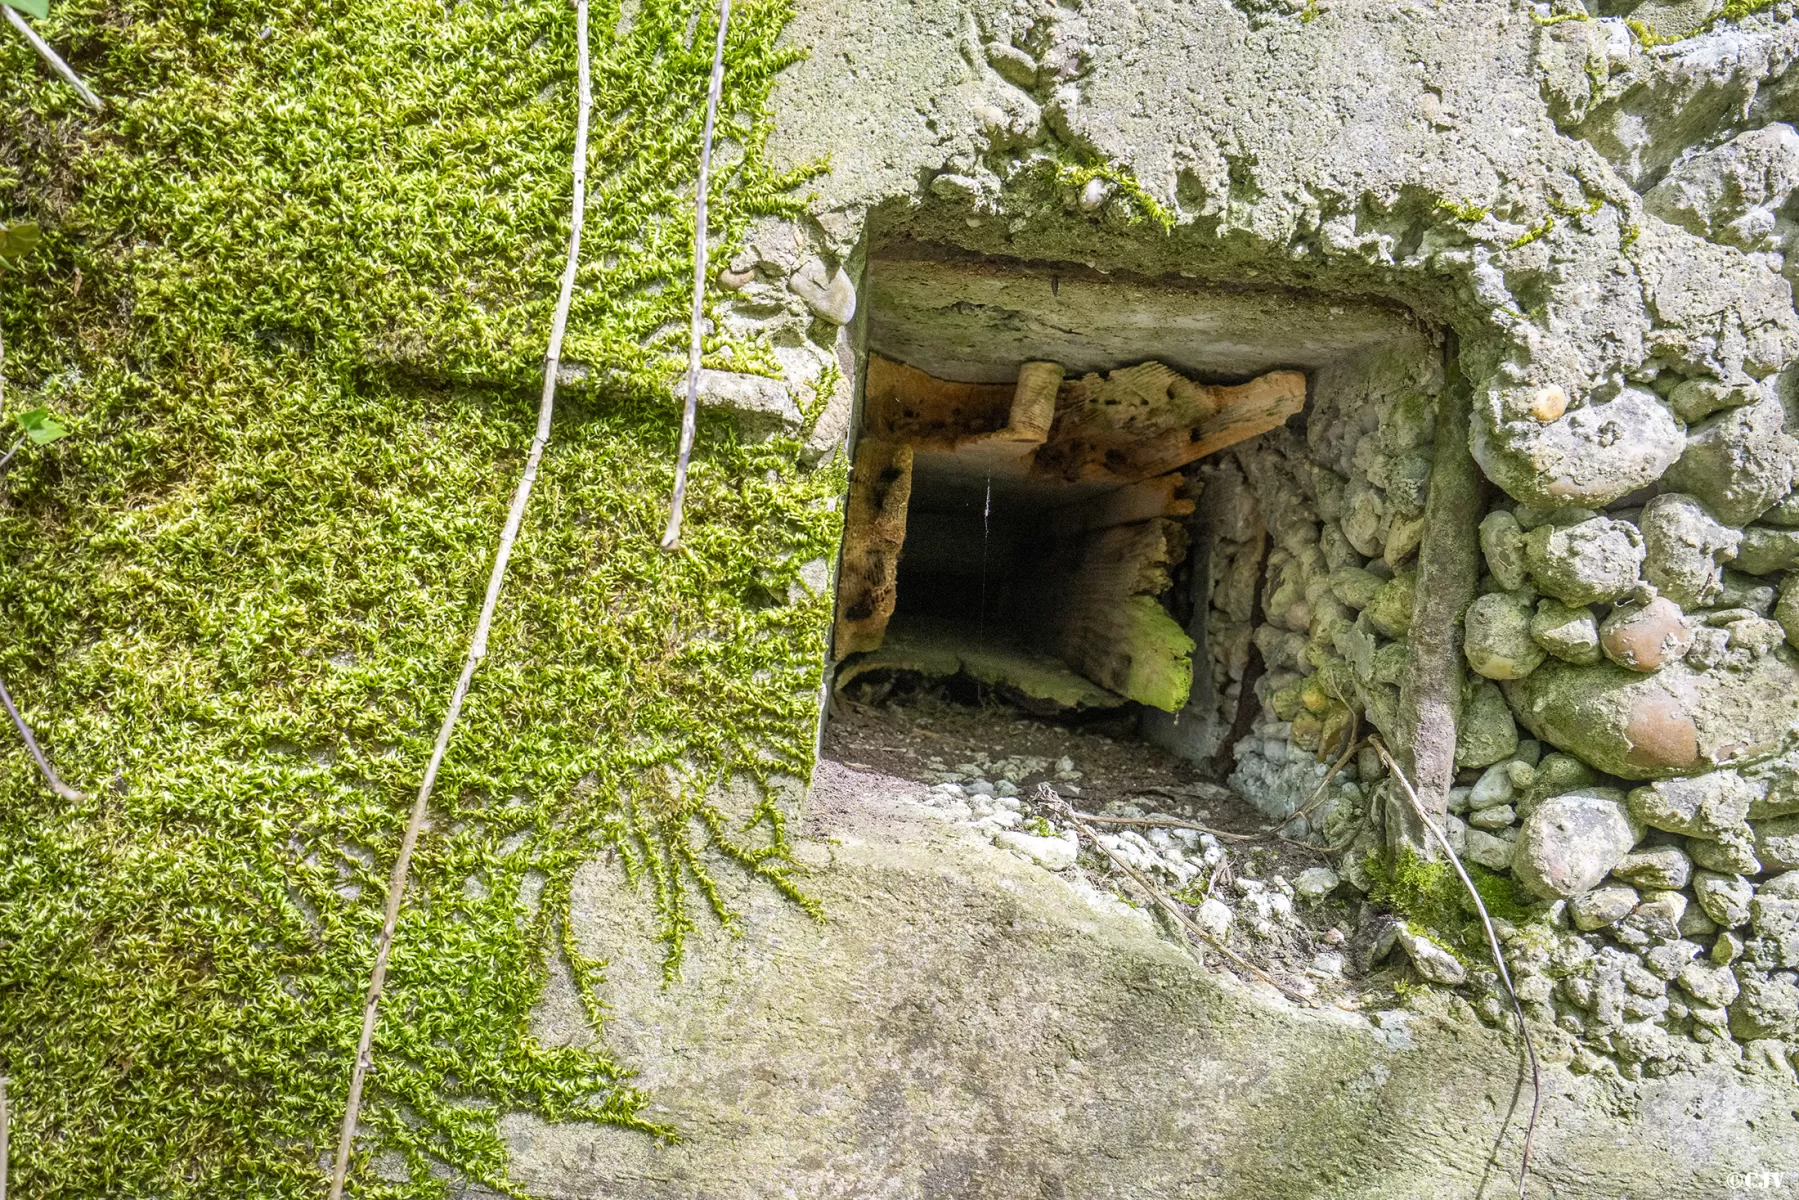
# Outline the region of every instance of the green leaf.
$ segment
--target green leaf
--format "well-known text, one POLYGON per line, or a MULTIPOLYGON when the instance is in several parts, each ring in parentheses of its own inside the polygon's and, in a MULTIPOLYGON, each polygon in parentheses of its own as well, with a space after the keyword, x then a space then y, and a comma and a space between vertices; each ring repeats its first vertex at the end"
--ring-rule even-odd
POLYGON ((48 444, 65 436, 68 432, 65 426, 50 414, 48 408, 40 406, 18 416, 17 421, 29 439, 36 444, 48 444))
POLYGON ((48 0, 0 0, 0 3, 39 18, 45 18, 48 14, 48 0))
MULTIPOLYGON (((28 252, 41 241, 41 232, 34 222, 22 222, 10 226, 0 223, 0 259, 14 259, 28 252)), ((0 0, 1 4, 7 0, 0 0)))

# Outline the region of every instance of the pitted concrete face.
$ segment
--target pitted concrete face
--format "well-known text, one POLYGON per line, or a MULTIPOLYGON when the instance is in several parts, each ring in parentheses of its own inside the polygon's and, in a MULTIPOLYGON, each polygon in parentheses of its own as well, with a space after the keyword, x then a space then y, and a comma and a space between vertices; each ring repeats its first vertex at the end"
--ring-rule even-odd
MULTIPOLYGON (((1372 2, 1311 6, 1215 0, 1059 7, 934 0, 859 13, 803 4, 788 37, 810 51, 776 90, 776 156, 793 166, 830 159, 792 266, 763 265, 770 286, 814 255, 858 280, 861 301, 841 334, 860 373, 872 348, 973 384, 1014 379, 1021 360, 1062 356, 1076 369, 1117 367, 1124 343, 1192 373, 1298 368, 1309 375, 1304 414, 1199 464, 1210 579, 1195 667, 1217 736, 1239 706, 1255 719, 1235 747, 1236 786, 1272 815, 1292 813, 1312 793, 1312 764, 1354 720, 1398 744, 1417 723, 1420 646, 1453 644, 1461 683, 1432 683, 1454 734, 1455 787, 1490 767, 1510 770, 1534 802, 1582 788, 1750 771, 1762 791, 1790 786, 1799 768, 1799 582, 1795 578, 1799 326, 1788 247, 1797 223, 1799 25, 1784 8, 1691 30, 1668 4, 1643 19, 1669 42, 1648 49, 1623 21, 1599 11, 1549 23, 1477 0, 1413 9, 1372 2), (1434 626, 1430 499, 1444 462, 1433 435, 1443 395, 1466 407, 1469 449, 1485 482, 1467 533, 1479 546, 1466 625, 1434 626)), ((1699 907, 1647 896, 1591 933, 1647 955, 1664 926, 1750 979, 1792 969, 1783 940, 1752 925, 1719 929, 1699 907)), ((1694 861, 1731 866, 1753 889, 1766 876, 1753 819, 1725 835, 1672 834, 1694 861)), ((1511 870, 1529 813, 1516 805, 1513 824, 1468 825, 1452 806, 1448 831, 1487 867, 1511 870)), ((1655 1025, 1671 1036, 1720 1029, 1713 1005, 1655 1025)), ((1336 828, 1376 820, 1374 800, 1343 793, 1336 828)), ((1366 828, 1350 858, 1383 843, 1366 828)))

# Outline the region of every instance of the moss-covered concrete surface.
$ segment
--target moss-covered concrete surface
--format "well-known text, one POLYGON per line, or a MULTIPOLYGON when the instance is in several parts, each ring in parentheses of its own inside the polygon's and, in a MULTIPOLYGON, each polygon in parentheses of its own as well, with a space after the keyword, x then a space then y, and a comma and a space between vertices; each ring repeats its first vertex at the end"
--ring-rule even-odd
MULTIPOLYGON (((1467 1006, 1424 991, 1409 1008, 1374 1015, 1293 1008, 1270 989, 1201 969, 1141 913, 1048 874, 898 795, 914 790, 898 780, 821 763, 800 852, 832 920, 821 926, 777 901, 745 895, 746 938, 693 946, 682 983, 663 989, 654 956, 632 951, 655 921, 648 897, 597 863, 576 878, 575 913, 592 947, 618 947, 601 994, 613 1013, 606 1035, 641 1071, 659 1113, 688 1131, 682 1145, 661 1147, 616 1131, 547 1126, 532 1116, 506 1119, 521 1178, 558 1200, 597 1196, 646 1198, 910 1196, 1329 1200, 1512 1196, 1529 1097, 1516 1044, 1482 1025, 1467 1006)), ((1729 1069, 1633 1084, 1547 1062, 1530 1196, 1721 1198, 1740 1194, 1731 1176, 1791 1168, 1791 1089, 1729 1069)), ((558 980, 538 1021, 546 1040, 588 1038, 570 987, 558 980)))

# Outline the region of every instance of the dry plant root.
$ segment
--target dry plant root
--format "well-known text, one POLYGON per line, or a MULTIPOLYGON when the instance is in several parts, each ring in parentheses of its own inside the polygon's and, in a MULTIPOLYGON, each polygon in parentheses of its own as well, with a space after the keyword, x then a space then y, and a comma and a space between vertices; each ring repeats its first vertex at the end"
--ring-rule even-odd
POLYGON ((1495 929, 1478 892, 1442 829, 1427 814, 1410 781, 1379 738, 1371 738, 1370 742, 1399 785, 1422 825, 1443 850, 1473 902, 1487 937, 1490 954, 1512 1003, 1532 1074, 1533 1100, 1525 1135, 1519 1174, 1518 1193, 1521 1200, 1525 1197, 1533 1138, 1540 1110, 1542 1089, 1539 1061, 1521 1003, 1516 994, 1495 929))

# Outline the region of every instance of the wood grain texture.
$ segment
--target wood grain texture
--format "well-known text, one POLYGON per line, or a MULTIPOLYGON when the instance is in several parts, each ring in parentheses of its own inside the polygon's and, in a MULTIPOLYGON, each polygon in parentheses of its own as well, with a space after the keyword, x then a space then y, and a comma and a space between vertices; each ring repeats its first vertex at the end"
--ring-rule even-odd
POLYGON ((865 438, 858 446, 851 475, 843 552, 839 577, 834 652, 836 657, 880 648, 897 600, 897 572, 905 536, 912 481, 913 448, 905 443, 865 438))
POLYGON ((1291 371, 1272 372, 1241 385, 1219 386, 1194 383, 1161 363, 1149 362, 1101 375, 1091 374, 1063 385, 1056 421, 1047 442, 1036 454, 1032 468, 1039 476, 1071 482, 1106 480, 1128 483, 1169 472, 1195 460, 1277 426, 1303 407, 1306 394, 1305 375, 1291 371))

